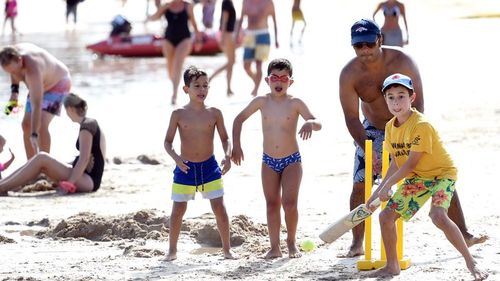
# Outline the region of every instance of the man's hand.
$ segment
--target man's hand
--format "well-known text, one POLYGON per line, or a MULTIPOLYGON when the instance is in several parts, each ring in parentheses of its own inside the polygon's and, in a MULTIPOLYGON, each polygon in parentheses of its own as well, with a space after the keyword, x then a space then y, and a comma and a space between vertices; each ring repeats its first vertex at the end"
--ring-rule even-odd
POLYGON ((374 175, 381 175, 382 169, 382 159, 379 159, 378 155, 377 153, 373 153, 372 156, 372 170, 374 175))

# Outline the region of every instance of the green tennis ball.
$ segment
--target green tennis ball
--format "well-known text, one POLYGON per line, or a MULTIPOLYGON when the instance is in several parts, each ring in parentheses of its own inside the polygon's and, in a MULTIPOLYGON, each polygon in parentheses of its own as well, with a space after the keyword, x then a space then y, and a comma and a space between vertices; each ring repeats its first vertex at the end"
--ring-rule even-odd
POLYGON ((301 248, 304 252, 308 252, 313 251, 316 247, 315 242, 309 239, 305 239, 307 240, 303 240, 301 244, 301 248))

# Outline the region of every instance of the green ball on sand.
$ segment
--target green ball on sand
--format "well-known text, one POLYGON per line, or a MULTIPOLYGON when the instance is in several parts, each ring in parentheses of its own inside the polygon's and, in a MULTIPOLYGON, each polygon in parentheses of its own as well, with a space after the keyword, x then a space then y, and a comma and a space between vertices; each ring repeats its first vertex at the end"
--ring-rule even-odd
POLYGON ((301 244, 301 248, 304 252, 308 252, 313 251, 316 247, 315 242, 309 239, 304 239, 301 244))

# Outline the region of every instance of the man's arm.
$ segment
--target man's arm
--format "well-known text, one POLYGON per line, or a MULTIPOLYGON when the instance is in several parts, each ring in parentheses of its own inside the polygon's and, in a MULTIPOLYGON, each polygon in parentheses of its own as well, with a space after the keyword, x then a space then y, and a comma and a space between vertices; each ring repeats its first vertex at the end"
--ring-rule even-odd
POLYGON ((243 0, 241 13, 240 15, 240 19, 237 24, 236 29, 235 38, 239 38, 239 35, 241 31, 244 18, 246 15, 245 7, 246 5, 246 0, 243 0))
POLYGON ((270 5, 270 14, 272 18, 273 22, 275 39, 275 47, 278 48, 279 48, 278 34, 277 25, 276 15, 275 12, 274 4, 271 0, 270 5))
POLYGON ((40 127, 42 110, 43 90, 44 92, 43 84, 42 71, 39 65, 29 57, 25 57, 24 59, 26 70, 25 82, 29 90, 29 96, 31 104, 31 123, 32 143, 35 149, 35 153, 38 153, 38 142, 37 138, 40 127))
POLYGON ((344 115, 345 121, 347 127, 349 132, 356 143, 364 150, 364 145, 367 138, 365 130, 360 120, 359 115, 359 97, 355 89, 350 75, 346 69, 343 69, 340 76, 339 86, 339 90, 340 100, 344 115))
POLYGON ((417 65, 411 57, 405 54, 401 60, 401 66, 405 69, 401 73, 407 75, 412 79, 414 90, 416 94, 415 99, 412 105, 420 112, 423 113, 424 111, 424 102, 423 87, 419 70, 417 65))

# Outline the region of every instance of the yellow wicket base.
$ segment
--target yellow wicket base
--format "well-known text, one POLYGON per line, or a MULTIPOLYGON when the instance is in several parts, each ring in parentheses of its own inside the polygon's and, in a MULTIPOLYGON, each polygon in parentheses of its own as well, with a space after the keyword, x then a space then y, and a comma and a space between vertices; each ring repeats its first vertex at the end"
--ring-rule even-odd
MULTIPOLYGON (((358 260, 357 263, 357 269, 360 270, 372 270, 381 268, 385 266, 386 262, 386 260, 358 260)), ((399 264, 402 271, 403 270, 408 269, 411 265, 411 260, 408 258, 404 258, 399 260, 399 264)))
MULTIPOLYGON (((356 261, 358 270, 372 270, 384 267, 386 263, 386 254, 382 240, 380 244, 381 246, 380 259, 376 260, 372 258, 372 220, 369 216, 365 221, 365 252, 364 259, 356 261)), ((371 190, 373 185, 372 178, 372 140, 365 140, 365 200, 371 197, 371 190)), ((400 268, 404 270, 411 266, 411 262, 409 258, 404 258, 403 251, 403 223, 401 219, 398 219, 396 223, 397 235, 397 245, 396 245, 400 268)), ((389 153, 383 148, 382 159, 382 177, 385 177, 387 171, 389 166, 389 153)), ((381 204, 381 209, 385 208, 385 204, 381 204)))

